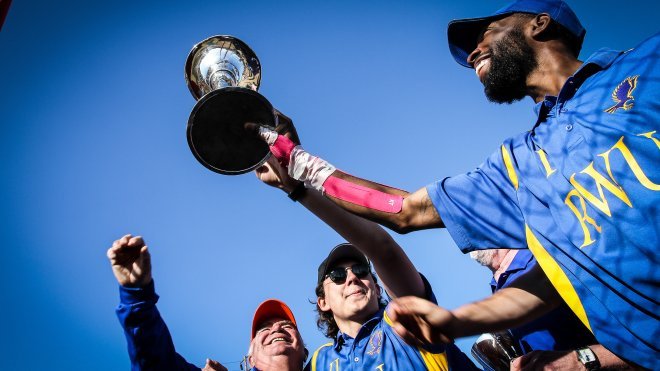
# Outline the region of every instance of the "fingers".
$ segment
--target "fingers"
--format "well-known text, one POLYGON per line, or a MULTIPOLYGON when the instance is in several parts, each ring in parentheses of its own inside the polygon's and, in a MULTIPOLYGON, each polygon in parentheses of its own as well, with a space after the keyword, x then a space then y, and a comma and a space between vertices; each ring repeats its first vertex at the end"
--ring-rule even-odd
POLYGON ((276 131, 281 134, 286 136, 293 141, 296 145, 300 145, 301 143, 295 127, 291 119, 276 109, 275 112, 277 119, 276 131))
POLYGON ((393 330, 407 343, 416 346, 421 346, 426 343, 423 338, 421 338, 417 335, 423 333, 419 322, 417 322, 416 317, 409 309, 406 305, 405 300, 400 303, 391 302, 387 308, 387 314, 391 321, 393 330))
POLYGON ((513 360, 512 359, 510 370, 518 370, 522 371, 529 370, 533 370, 537 368, 538 364, 538 359, 543 353, 539 351, 533 351, 526 354, 513 360))
POLYGON ((395 300, 391 303, 388 309, 388 315, 394 324, 393 327, 402 338, 412 344, 420 343, 429 344, 443 343, 448 344, 454 341, 445 333, 453 317, 449 311, 436 305, 429 301, 416 297, 404 297, 395 300))
POLYGON ((132 236, 132 234, 126 234, 119 239, 114 241, 111 247, 107 251, 107 257, 112 261, 116 260, 118 256, 127 252, 140 251, 142 247, 146 246, 144 241, 141 236, 132 236))
POLYGON ((523 357, 520 357, 513 359, 510 366, 510 370, 513 371, 518 371, 522 370, 522 364, 524 355, 523 357))

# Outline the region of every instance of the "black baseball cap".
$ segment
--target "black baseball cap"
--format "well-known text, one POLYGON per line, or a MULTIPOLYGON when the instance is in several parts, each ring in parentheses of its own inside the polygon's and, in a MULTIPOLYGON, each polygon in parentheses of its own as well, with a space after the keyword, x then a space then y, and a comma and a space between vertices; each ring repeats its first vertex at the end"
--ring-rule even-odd
POLYGON ((556 22, 560 24, 580 40, 580 48, 586 32, 577 16, 569 6, 563 0, 518 0, 498 10, 491 15, 485 17, 455 20, 451 21, 448 26, 448 41, 451 54, 458 63, 466 67, 471 67, 467 62, 467 57, 476 47, 478 38, 483 29, 490 23, 495 20, 500 19, 515 13, 523 13, 536 14, 547 13, 556 22))
POLYGON ((343 243, 334 247, 326 258, 323 260, 318 269, 318 274, 317 285, 324 281, 326 275, 329 269, 333 267, 334 263, 343 260, 354 260, 359 263, 370 265, 370 262, 368 258, 354 246, 348 243, 343 243))

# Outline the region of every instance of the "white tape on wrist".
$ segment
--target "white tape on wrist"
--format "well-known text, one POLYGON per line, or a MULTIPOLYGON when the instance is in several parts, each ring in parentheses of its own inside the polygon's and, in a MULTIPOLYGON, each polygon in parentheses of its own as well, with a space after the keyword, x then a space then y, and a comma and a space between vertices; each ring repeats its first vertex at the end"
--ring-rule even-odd
POLYGON ((263 126, 259 126, 258 133, 265 142, 270 146, 272 146, 275 142, 278 136, 277 132, 273 130, 263 126))
POLYGON ((336 169, 335 167, 326 161, 318 157, 312 155, 307 152, 300 146, 296 146, 291 153, 288 170, 289 176, 304 183, 307 188, 312 188, 323 193, 325 191, 323 185, 326 180, 336 169))

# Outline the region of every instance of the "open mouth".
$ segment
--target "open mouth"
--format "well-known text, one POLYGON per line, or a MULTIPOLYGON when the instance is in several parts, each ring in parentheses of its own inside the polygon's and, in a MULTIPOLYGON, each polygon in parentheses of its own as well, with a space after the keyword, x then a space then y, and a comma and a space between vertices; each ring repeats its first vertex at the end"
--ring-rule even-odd
POLYGON ((364 295, 367 293, 363 290, 357 290, 351 293, 346 296, 347 298, 350 297, 364 295))
POLYGON ((482 75, 482 71, 488 66, 490 61, 490 57, 485 57, 478 60, 474 67, 475 68, 475 72, 481 79, 482 75))
POLYGON ((280 342, 284 342, 289 343, 291 342, 287 339, 283 337, 277 337, 273 339, 267 344, 269 345, 280 342))

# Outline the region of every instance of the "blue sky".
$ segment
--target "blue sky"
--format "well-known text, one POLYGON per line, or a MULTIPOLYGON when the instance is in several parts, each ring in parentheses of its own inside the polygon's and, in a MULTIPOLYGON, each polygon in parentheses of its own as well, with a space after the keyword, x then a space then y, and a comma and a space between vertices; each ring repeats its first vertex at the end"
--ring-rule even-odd
MULTIPOLYGON (((126 233, 142 234, 150 245, 160 309, 172 333, 178 351, 191 362, 201 365, 208 356, 235 370, 247 348, 252 314, 259 302, 274 296, 290 304, 310 350, 326 341, 314 326, 313 293, 317 265, 341 238, 285 195, 258 182, 252 174, 228 178, 208 171, 192 157, 185 138, 186 121, 195 102, 182 79, 185 59, 193 44, 213 34, 233 34, 251 46, 264 66, 260 91, 276 107, 294 119, 305 148, 350 173, 412 191, 433 181, 477 167, 507 137, 530 128, 533 119, 531 99, 505 107, 486 102, 475 73, 456 64, 447 52, 446 25, 451 19, 486 15, 507 3, 503 1, 231 1, 14 1, 0 35, 1 192, 2 284, 0 358, 1 369, 115 370, 128 368, 124 337, 114 314, 119 294, 105 254, 113 240, 126 233)), ((439 303, 450 308, 488 295, 489 272, 461 254, 445 230, 431 230, 396 237, 434 287, 439 303)), ((657 31, 658 1, 569 1, 587 29, 581 58, 604 46, 627 50, 657 31)), ((457 342, 467 353, 472 341, 468 339, 457 342)))

